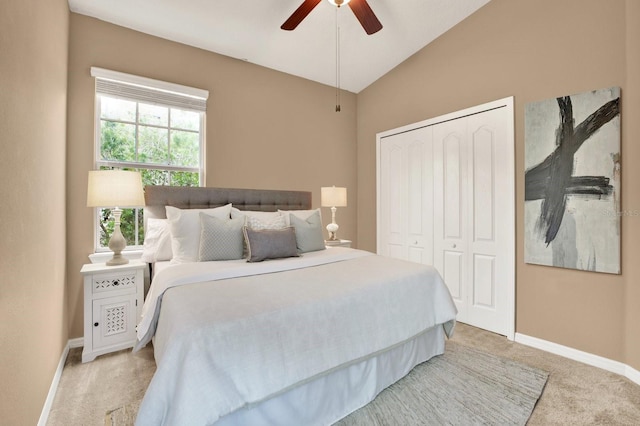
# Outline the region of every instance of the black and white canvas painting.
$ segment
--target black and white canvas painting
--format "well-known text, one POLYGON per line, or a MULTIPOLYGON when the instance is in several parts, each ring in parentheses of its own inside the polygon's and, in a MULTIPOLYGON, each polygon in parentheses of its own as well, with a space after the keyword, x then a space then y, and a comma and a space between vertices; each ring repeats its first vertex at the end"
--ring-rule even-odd
POLYGON ((530 103, 525 106, 525 262, 535 264, 599 272, 620 274, 620 127, 620 87, 615 87, 530 103))

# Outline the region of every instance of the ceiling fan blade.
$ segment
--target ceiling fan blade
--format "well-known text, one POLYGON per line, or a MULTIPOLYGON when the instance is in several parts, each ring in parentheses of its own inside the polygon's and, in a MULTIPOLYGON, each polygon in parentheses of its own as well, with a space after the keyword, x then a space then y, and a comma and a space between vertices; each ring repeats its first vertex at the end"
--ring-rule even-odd
POLYGON ((319 4, 321 0, 305 0, 293 13, 284 23, 281 27, 281 29, 290 31, 296 28, 305 17, 319 4))
POLYGON ((368 4, 366 0, 351 0, 348 4, 368 35, 373 34, 382 29, 382 25, 368 4))

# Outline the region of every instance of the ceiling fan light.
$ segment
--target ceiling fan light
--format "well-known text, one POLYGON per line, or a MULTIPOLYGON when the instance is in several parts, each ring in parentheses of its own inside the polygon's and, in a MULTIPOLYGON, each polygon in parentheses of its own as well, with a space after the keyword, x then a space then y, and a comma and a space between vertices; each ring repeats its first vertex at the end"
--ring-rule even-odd
POLYGON ((350 0, 328 0, 331 4, 337 7, 340 7, 349 3, 350 0))

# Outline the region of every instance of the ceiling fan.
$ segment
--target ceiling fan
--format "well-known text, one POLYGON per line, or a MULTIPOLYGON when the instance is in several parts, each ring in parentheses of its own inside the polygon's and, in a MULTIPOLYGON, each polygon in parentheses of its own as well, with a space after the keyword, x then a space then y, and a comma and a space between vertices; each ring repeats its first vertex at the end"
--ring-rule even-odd
MULTIPOLYGON (((338 7, 347 3, 363 27, 367 34, 371 35, 382 29, 382 25, 368 4, 366 0, 330 0, 328 1, 338 7)), ((281 29, 290 31, 296 28, 306 17, 322 0, 304 0, 303 2, 284 23, 281 27, 281 29)))

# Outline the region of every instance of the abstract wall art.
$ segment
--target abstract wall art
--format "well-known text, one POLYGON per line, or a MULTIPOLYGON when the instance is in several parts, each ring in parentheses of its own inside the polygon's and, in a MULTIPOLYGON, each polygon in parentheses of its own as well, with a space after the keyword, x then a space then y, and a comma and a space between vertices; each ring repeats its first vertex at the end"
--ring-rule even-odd
POLYGON ((530 103, 525 106, 525 204, 524 208, 525 244, 525 262, 529 263, 590 271, 620 274, 620 87, 604 89, 530 103))

